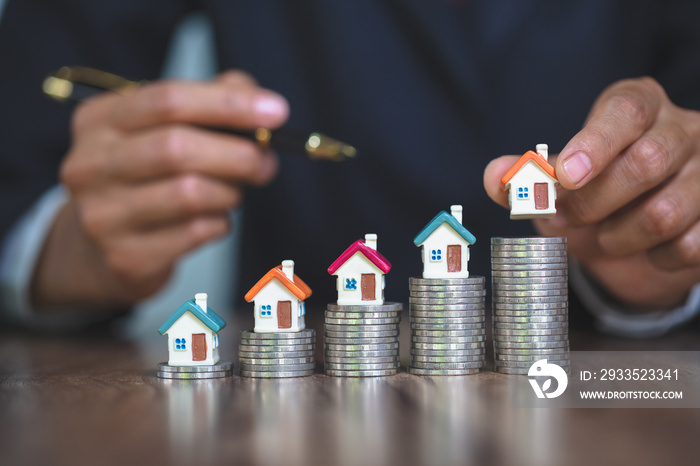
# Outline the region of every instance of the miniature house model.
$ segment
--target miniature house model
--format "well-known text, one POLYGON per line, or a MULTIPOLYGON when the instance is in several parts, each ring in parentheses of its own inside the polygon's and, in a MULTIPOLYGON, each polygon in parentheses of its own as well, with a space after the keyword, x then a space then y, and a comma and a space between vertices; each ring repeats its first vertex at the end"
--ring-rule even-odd
POLYGON ((469 245, 474 243, 476 239, 462 224, 462 205, 452 205, 450 213, 443 211, 433 218, 417 236, 414 240, 414 244, 422 248, 422 258, 424 266, 423 273, 423 278, 468 278, 469 245))
POLYGON ((294 260, 284 260, 281 265, 274 268, 261 278, 245 296, 247 302, 254 301, 255 323, 254 331, 258 333, 277 332, 298 332, 305 329, 305 315, 306 311, 304 300, 312 295, 312 291, 294 272, 294 260))
POLYGON ((553 217, 556 213, 555 205, 557 180, 554 168, 548 162, 548 145, 539 143, 536 148, 538 152, 528 151, 511 167, 501 180, 502 189, 510 191, 508 197, 511 210, 510 219, 546 218, 553 217))
POLYGON ((167 333, 169 356, 168 364, 172 366, 213 365, 219 363, 219 354, 218 350, 219 342, 218 332, 226 325, 223 319, 207 307, 207 293, 197 293, 194 300, 186 302, 175 311, 157 331, 162 335, 167 333))
POLYGON ((352 244, 328 269, 329 274, 337 276, 338 305, 351 305, 355 304, 366 305, 379 305, 384 303, 384 289, 385 285, 384 274, 388 273, 392 266, 377 250, 377 234, 366 234, 364 240, 359 240, 352 244))

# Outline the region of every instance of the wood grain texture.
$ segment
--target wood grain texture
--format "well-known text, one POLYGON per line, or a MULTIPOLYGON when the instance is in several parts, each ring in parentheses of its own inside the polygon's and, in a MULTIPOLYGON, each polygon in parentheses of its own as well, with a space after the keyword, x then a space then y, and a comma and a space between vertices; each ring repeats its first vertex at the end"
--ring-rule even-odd
MULTIPOLYGON (((138 465, 142 464, 329 465, 462 465, 697 464, 700 417, 694 409, 515 409, 507 403, 510 377, 487 371, 475 376, 433 378, 413 376, 403 373, 393 377, 369 379, 341 379, 319 375, 301 379, 261 380, 234 377, 225 379, 194 381, 163 380, 155 377, 156 364, 167 359, 166 340, 155 333, 149 342, 126 342, 105 334, 50 337, 19 333, 0 333, 0 465, 138 465)), ((572 334, 573 350, 700 350, 698 331, 689 330, 650 341, 621 340, 597 334, 572 334)), ((221 359, 237 362, 238 330, 253 327, 231 321, 221 335, 221 359)), ((320 368, 322 349, 322 312, 309 312, 309 327, 317 329, 317 360, 320 368)), ((406 365, 408 354, 408 330, 406 317, 402 323, 402 360, 406 365)))

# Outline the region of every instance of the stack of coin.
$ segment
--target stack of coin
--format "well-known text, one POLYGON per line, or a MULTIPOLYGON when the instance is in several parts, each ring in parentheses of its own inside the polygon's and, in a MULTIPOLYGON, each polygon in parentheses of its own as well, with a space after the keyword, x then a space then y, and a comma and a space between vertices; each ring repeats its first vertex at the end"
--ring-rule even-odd
POLYGON ((401 303, 385 303, 381 305, 341 305, 329 304, 325 314, 324 365, 326 375, 344 377, 369 377, 395 375, 400 368, 399 351, 399 329, 401 312, 403 307, 401 303))
POLYGON ((314 372, 315 366, 314 350, 315 346, 315 329, 306 329, 299 332, 269 333, 256 333, 252 331, 242 331, 239 349, 239 358, 241 369, 240 375, 244 377, 265 378, 281 378, 311 376, 314 372))
POLYGON ((530 367, 537 360, 544 359, 559 365, 566 371, 570 371, 570 361, 568 331, 568 286, 567 239, 563 237, 537 237, 533 238, 491 238, 493 317, 494 365, 496 372, 512 374, 527 374, 530 367))
POLYGON ((477 373, 485 366, 485 279, 482 275, 467 278, 441 279, 410 278, 409 314, 411 333, 410 365, 408 372, 417 375, 465 375, 477 373))
POLYGON ((185 379, 189 380, 198 379, 207 379, 227 377, 232 375, 234 365, 230 362, 223 362, 213 365, 177 366, 171 366, 164 362, 158 364, 157 376, 161 378, 170 379, 185 379))

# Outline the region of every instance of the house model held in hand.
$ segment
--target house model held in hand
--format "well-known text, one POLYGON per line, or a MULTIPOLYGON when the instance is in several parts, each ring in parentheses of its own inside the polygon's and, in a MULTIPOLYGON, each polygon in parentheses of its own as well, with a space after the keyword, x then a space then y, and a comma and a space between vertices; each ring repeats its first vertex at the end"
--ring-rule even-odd
POLYGON ((528 151, 514 164, 502 178, 501 187, 509 192, 508 198, 511 209, 510 218, 515 219, 549 218, 555 216, 556 186, 558 182, 554 168, 548 162, 548 145, 539 143, 536 147, 537 152, 528 151))
POLYGON ((359 240, 354 243, 338 257, 328 269, 329 274, 337 276, 338 305, 380 305, 384 303, 384 290, 385 284, 384 275, 390 271, 392 264, 377 251, 377 234, 366 234, 364 240, 359 240))
POLYGON ((198 293, 193 300, 186 302, 173 313, 157 331, 162 335, 167 334, 169 355, 168 365, 175 366, 212 365, 219 363, 219 339, 218 332, 226 325, 223 319, 207 307, 207 293, 198 293))
POLYGON ((312 291, 294 272, 294 260, 284 260, 281 265, 272 269, 257 282, 244 297, 247 302, 254 301, 255 323, 254 331, 258 333, 279 332, 298 332, 305 329, 305 316, 306 312, 304 300, 312 295, 312 291))
POLYGON ((468 278, 469 245, 474 244, 476 239, 462 224, 462 213, 463 209, 461 205, 452 205, 450 213, 443 211, 433 218, 419 234, 414 238, 414 245, 422 247, 423 273, 423 278, 468 278))

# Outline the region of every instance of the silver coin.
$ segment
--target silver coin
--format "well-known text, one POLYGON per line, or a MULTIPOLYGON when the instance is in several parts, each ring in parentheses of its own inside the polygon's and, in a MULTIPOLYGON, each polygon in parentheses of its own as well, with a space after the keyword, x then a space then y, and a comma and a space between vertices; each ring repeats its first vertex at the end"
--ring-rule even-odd
POLYGON ((283 339, 275 340, 255 340, 241 339, 241 345, 252 346, 282 346, 305 345, 315 344, 315 338, 306 338, 302 339, 281 340, 283 339))
POLYGON ((474 317, 458 319, 438 319, 420 318, 419 322, 413 319, 409 319, 409 325, 411 328, 422 329, 432 329, 436 330, 445 329, 451 329, 449 328, 442 328, 445 326, 459 328, 472 328, 485 322, 485 316, 477 316, 479 317, 474 317), (448 322, 439 322, 442 320, 446 320, 448 322))
POLYGON ((315 346, 312 342, 311 344, 295 345, 271 345, 267 346, 253 345, 249 345, 243 344, 239 345, 239 351, 254 353, 263 353, 294 352, 302 352, 309 351, 313 352, 315 346))
POLYGON ((161 371, 157 371, 156 375, 160 378, 167 379, 193 380, 200 379, 210 379, 228 377, 233 375, 233 372, 231 370, 227 371, 201 372, 183 372, 161 371))
POLYGON ((545 358, 539 355, 509 355, 499 354, 495 355, 495 361, 501 361, 505 363, 512 362, 530 362, 531 364, 541 359, 546 359, 551 362, 564 361, 568 361, 570 358, 569 353, 561 353, 558 355, 551 354, 545 358))
POLYGON ((492 267, 501 268, 507 267, 532 268, 540 269, 541 268, 564 268, 568 262, 568 258, 566 255, 558 256, 546 255, 548 256, 520 257, 511 257, 507 258, 503 257, 491 257, 491 263, 492 267))
POLYGON ((537 271, 546 271, 551 272, 553 271, 562 272, 567 270, 567 262, 557 263, 542 263, 534 264, 536 263, 520 264, 508 264, 494 263, 492 262, 491 266, 493 273, 500 271, 504 271, 510 273, 521 271, 526 271, 529 273, 537 271))
POLYGON ((486 289, 481 289, 477 291, 418 291, 410 290, 410 298, 478 298, 482 297, 486 295, 486 289))
POLYGON ((546 248, 534 249, 530 248, 524 249, 517 249, 498 247, 491 248, 491 257, 506 258, 533 257, 545 256, 546 257, 552 256, 559 257, 566 257, 566 248, 558 244, 556 248, 546 248))
POLYGON ((454 370, 425 369, 412 367, 408 367, 408 373, 412 375, 423 376, 451 376, 468 375, 472 375, 480 373, 481 368, 462 369, 454 370))
POLYGON ((554 251, 558 252, 567 250, 567 244, 551 244, 547 245, 529 244, 531 245, 523 244, 521 245, 491 245, 491 253, 498 252, 496 253, 517 252, 545 252, 554 251))
POLYGON ((424 342, 412 342, 411 346, 413 350, 427 350, 442 351, 463 350, 468 347, 468 345, 485 342, 485 338, 477 341, 467 342, 446 343, 424 342))
POLYGON ((551 354, 569 353, 569 348, 568 344, 563 346, 554 348, 501 348, 495 348, 496 354, 511 355, 541 355, 543 358, 551 354))
POLYGON ((415 330, 434 330, 438 331, 451 330, 472 330, 484 328, 485 324, 485 319, 481 319, 478 321, 463 323, 450 323, 446 324, 430 323, 415 323, 411 322, 409 325, 410 329, 415 330))
POLYGON ((511 304, 501 303, 494 306, 492 313, 494 315, 498 315, 515 317, 540 316, 564 314, 568 314, 568 301, 564 302, 556 303, 522 304, 511 304))
POLYGON ((568 277, 563 275, 559 276, 543 277, 493 277, 497 279, 492 282, 492 287, 525 287, 531 285, 543 286, 548 285, 564 287, 568 286, 568 277))
POLYGON ((239 351, 239 357, 248 359, 253 358, 271 359, 286 358, 297 358, 314 357, 314 351, 286 352, 255 352, 239 351))
POLYGON ((354 344, 350 343, 336 344, 325 344, 325 350, 338 351, 377 351, 394 350, 398 350, 399 346, 398 340, 394 342, 382 344, 354 344))
POLYGON ((512 284, 508 282, 498 282, 493 284, 493 292, 522 291, 543 291, 568 289, 568 284, 562 280, 557 283, 548 282, 542 283, 534 283, 512 284))
POLYGON ((444 356, 434 356, 412 355, 411 358, 411 366, 417 367, 413 362, 430 363, 453 363, 476 362, 485 363, 485 357, 482 353, 481 355, 466 355, 444 356))
POLYGON ((286 378, 303 377, 310 376, 314 374, 314 370, 285 371, 263 372, 265 371, 250 371, 241 369, 240 373, 241 377, 258 378, 286 378))
MULTIPOLYGON (((520 368, 529 369, 535 361, 530 362, 512 363, 497 362, 493 363, 495 368, 520 368)), ((568 370, 570 367, 570 361, 550 361, 549 363, 558 365, 563 369, 568 370)))
POLYGON ((241 331, 241 338, 248 340, 276 340, 280 339, 285 340, 315 338, 315 330, 311 329, 305 329, 298 332, 274 332, 256 333, 252 331, 246 331, 248 330, 241 331))
POLYGON ((324 356, 329 357, 363 358, 390 357, 398 356, 398 348, 393 350, 375 351, 341 351, 325 349, 324 356))
POLYGON ((524 338, 522 337, 536 337, 558 335, 568 334, 568 325, 563 327, 561 327, 550 329, 529 328, 523 329, 510 329, 496 328, 492 329, 493 337, 500 336, 509 339, 512 337, 524 338))
POLYGON ((485 312, 485 301, 481 303, 470 305, 463 304, 457 305, 422 305, 414 304, 410 306, 409 314, 414 315, 421 313, 429 314, 436 313, 454 313, 455 317, 460 316, 467 317, 479 314, 485 312))
POLYGON ((501 352, 506 349, 524 349, 535 350, 557 348, 569 348, 569 343, 568 338, 560 341, 540 342, 533 341, 525 343, 504 341, 494 341, 494 351, 501 352))
POLYGON ((396 324, 400 323, 400 317, 386 318, 360 319, 345 319, 325 317, 324 322, 327 325, 341 325, 345 326, 362 325, 381 325, 396 324))
POLYGON ((559 322, 561 323, 568 322, 568 315, 564 314, 565 315, 537 316, 531 316, 517 317, 500 315, 495 317, 493 320, 494 323, 513 324, 534 324, 534 325, 559 322))
POLYGON ((568 289, 564 288, 557 288, 559 289, 539 290, 493 290, 493 297, 534 297, 561 296, 568 296, 568 289))
POLYGON ((400 327, 395 323, 393 324, 362 325, 347 325, 329 324, 325 324, 324 327, 325 332, 331 331, 336 332, 372 332, 395 331, 400 327))
POLYGON ((471 369, 484 367, 486 361, 459 362, 461 363, 434 363, 418 361, 412 361, 411 367, 422 369, 454 370, 465 369, 471 369))
POLYGON ((536 297, 529 298, 525 297, 507 297, 496 296, 491 300, 495 304, 519 304, 554 303, 560 303, 568 301, 568 296, 558 296, 536 297))
POLYGON ((417 304, 421 305, 445 305, 468 304, 480 304, 485 301, 485 297, 463 298, 425 298, 409 297, 409 305, 417 304))
POLYGON ((313 363, 316 361, 312 355, 311 357, 295 358, 272 358, 268 359, 254 358, 240 357, 240 362, 242 366, 244 364, 249 365, 266 365, 270 366, 281 365, 279 366, 288 365, 293 365, 300 364, 313 363))
POLYGON ((485 291, 485 284, 479 284, 475 285, 410 285, 410 293, 419 292, 452 292, 475 291, 485 291))
POLYGON ((529 345, 535 348, 540 347, 539 345, 560 343, 564 342, 568 342, 568 334, 564 334, 560 335, 538 336, 517 337, 511 336, 506 337, 497 335, 493 335, 493 341, 496 348, 503 347, 508 347, 508 345, 529 345))
POLYGON ((414 348, 410 348, 410 354, 413 355, 413 354, 425 356, 449 356, 456 355, 454 356, 465 355, 482 354, 485 349, 486 342, 481 342, 477 343, 471 343, 468 345, 481 345, 479 346, 464 346, 459 349, 445 350, 429 350, 414 348))
POLYGON ((402 303, 386 302, 384 304, 370 305, 347 305, 327 304, 327 311, 342 312, 371 312, 369 313, 400 311, 404 308, 402 303))
POLYGON ((381 345, 394 343, 398 343, 398 335, 392 337, 370 338, 351 338, 347 337, 339 338, 325 337, 324 342, 326 346, 333 345, 381 345))
POLYGON ((457 330, 425 330, 413 329, 411 333, 413 336, 428 337, 460 337, 471 336, 475 334, 482 334, 481 328, 476 331, 472 329, 467 330, 463 329, 457 330))
POLYGON ((448 318, 438 317, 427 317, 415 316, 409 315, 409 324, 463 324, 484 322, 485 318, 484 313, 480 315, 467 317, 452 317, 448 318))
POLYGON ((513 268, 497 269, 492 269, 491 273, 493 281, 496 282, 502 279, 529 278, 556 277, 568 277, 568 268, 564 267, 565 268, 547 270, 535 269, 517 269, 513 268))
POLYGON ((195 373, 212 372, 231 371, 233 368, 233 362, 219 362, 218 364, 210 365, 184 366, 172 366, 165 362, 157 364, 158 371, 165 372, 182 372, 195 373))
POLYGON ((241 362, 240 364, 241 370, 250 371, 254 372, 257 371, 271 372, 280 371, 296 371, 313 370, 315 367, 315 363, 294 364, 278 365, 270 365, 248 364, 241 362))
POLYGON ((327 365, 328 363, 339 364, 378 364, 395 363, 399 363, 399 355, 387 357, 377 357, 369 358, 365 357, 361 358, 337 357, 333 356, 326 356, 324 359, 324 364, 327 365))
POLYGON ((485 284, 485 276, 471 276, 466 278, 453 278, 449 279, 439 278, 409 278, 409 285, 422 285, 426 286, 443 285, 470 285, 485 284))
POLYGON ((400 317, 402 311, 382 312, 346 312, 330 311, 326 310, 325 313, 325 318, 348 319, 381 319, 390 318, 392 319, 400 317))
POLYGON ((369 363, 348 364, 327 362, 323 365, 326 370, 335 370, 358 371, 365 371, 395 369, 400 367, 400 364, 397 360, 396 362, 380 363, 373 364, 369 363))
POLYGON ((397 328, 393 330, 375 331, 376 332, 368 331, 334 331, 326 330, 324 333, 325 336, 329 338, 349 338, 353 339, 368 338, 375 338, 394 337, 399 335, 399 331, 397 328))
POLYGON ((556 243, 567 244, 567 237, 545 237, 540 236, 536 237, 491 237, 491 245, 498 244, 558 244, 556 243))
POLYGON ((370 377, 389 376, 394 375, 398 373, 398 367, 393 369, 379 370, 363 370, 359 371, 341 370, 336 370, 326 369, 325 374, 329 376, 340 377, 370 377))
POLYGON ((410 316, 410 321, 417 322, 421 320, 438 322, 443 321, 451 322, 449 321, 459 322, 463 320, 470 321, 474 319, 485 319, 485 310, 480 311, 436 311, 432 312, 428 311, 411 311, 410 316))
POLYGON ((472 336, 450 337, 439 337, 421 336, 411 335, 411 344, 415 345, 419 343, 444 344, 452 344, 471 343, 476 342, 485 341, 485 335, 472 336))
POLYGON ((559 322, 553 322, 545 323, 541 322, 537 323, 532 322, 528 323, 512 323, 502 322, 499 320, 494 320, 492 329, 517 330, 522 331, 533 330, 556 329, 568 329, 569 327, 567 321, 559 322))

